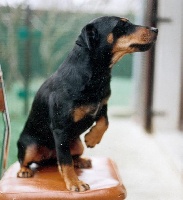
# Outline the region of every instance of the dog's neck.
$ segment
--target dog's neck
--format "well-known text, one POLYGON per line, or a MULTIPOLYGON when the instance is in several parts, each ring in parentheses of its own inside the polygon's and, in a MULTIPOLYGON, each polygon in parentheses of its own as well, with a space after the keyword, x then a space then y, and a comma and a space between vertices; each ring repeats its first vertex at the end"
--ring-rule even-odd
POLYGON ((100 69, 104 71, 109 71, 111 65, 112 59, 112 54, 110 52, 110 48, 109 50, 104 52, 102 48, 97 48, 93 50, 90 50, 84 42, 80 36, 76 41, 75 47, 74 49, 78 51, 84 51, 86 55, 88 55, 91 63, 92 61, 92 66, 98 70, 100 69))

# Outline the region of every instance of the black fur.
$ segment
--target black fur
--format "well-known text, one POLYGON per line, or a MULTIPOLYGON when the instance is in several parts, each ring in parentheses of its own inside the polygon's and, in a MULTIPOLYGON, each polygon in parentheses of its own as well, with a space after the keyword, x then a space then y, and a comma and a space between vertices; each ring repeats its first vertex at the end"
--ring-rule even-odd
MULTIPOLYGON (((69 145, 70 141, 76 139, 81 134, 93 125, 94 122, 98 120, 100 116, 104 116, 107 120, 107 105, 101 106, 95 116, 91 113, 90 113, 78 122, 74 122, 73 115, 74 109, 84 105, 97 107, 102 101, 104 99, 110 96, 111 65, 113 54, 112 50, 117 41, 120 37, 127 36, 135 32, 138 26, 133 24, 128 21, 123 21, 118 17, 102 17, 91 22, 83 28, 79 36, 73 49, 63 63, 53 75, 45 81, 38 91, 33 102, 31 110, 27 121, 18 141, 18 158, 21 164, 25 155, 26 148, 31 144, 35 144, 39 146, 45 146, 50 149, 56 149, 58 164, 72 164, 72 157, 70 153, 69 145), (113 35, 113 40, 111 43, 107 42, 107 37, 111 32, 113 35)), ((144 47, 140 44, 134 44, 134 47, 147 50, 146 45, 144 47)))

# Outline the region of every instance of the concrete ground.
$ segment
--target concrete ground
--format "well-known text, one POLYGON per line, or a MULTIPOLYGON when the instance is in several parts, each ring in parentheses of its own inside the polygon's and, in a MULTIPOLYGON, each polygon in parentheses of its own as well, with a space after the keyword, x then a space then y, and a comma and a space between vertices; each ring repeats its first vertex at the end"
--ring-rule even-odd
POLYGON ((183 160, 174 158, 178 151, 179 153, 179 159, 182 154, 179 151, 181 147, 183 152, 183 136, 179 135, 177 139, 172 139, 171 135, 161 134, 147 135, 133 120, 127 119, 122 119, 109 117, 110 119, 110 126, 103 138, 102 142, 93 149, 89 149, 85 148, 85 156, 104 156, 112 158, 117 164, 124 184, 127 190, 127 200, 183 200, 183 177, 181 177, 182 167, 183 160), (170 151, 168 150, 171 145, 176 147, 177 150, 170 151), (180 143, 180 147, 176 145, 176 142, 180 143))

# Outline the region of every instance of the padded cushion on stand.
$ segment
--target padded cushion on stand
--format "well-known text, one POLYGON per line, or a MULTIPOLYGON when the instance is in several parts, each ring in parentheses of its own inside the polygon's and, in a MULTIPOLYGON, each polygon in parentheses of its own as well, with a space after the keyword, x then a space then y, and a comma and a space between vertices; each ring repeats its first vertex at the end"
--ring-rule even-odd
POLYGON ((58 171, 57 166, 49 166, 42 168, 38 168, 32 178, 17 178, 16 175, 19 168, 19 163, 17 162, 15 163, 8 169, 0 182, 0 200, 8 200, 12 199, 23 200, 67 200, 75 200, 73 199, 82 200, 121 200, 125 199, 126 195, 126 191, 123 185, 119 176, 118 171, 115 164, 111 159, 105 158, 100 158, 92 157, 92 168, 88 169, 76 169, 76 172, 80 180, 82 180, 90 185, 90 190, 83 192, 72 192, 67 190, 64 182, 62 177, 58 171))

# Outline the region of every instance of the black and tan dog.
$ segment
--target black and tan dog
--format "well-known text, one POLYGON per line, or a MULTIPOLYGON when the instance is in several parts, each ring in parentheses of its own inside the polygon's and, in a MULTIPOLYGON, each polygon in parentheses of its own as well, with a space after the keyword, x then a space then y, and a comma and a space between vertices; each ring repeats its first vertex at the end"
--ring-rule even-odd
POLYGON ((65 181, 67 189, 73 191, 84 191, 89 189, 89 185, 79 180, 74 170, 74 167, 86 168, 91 167, 91 161, 80 157, 83 152, 83 146, 80 139, 80 134, 92 127, 85 136, 85 142, 87 147, 93 147, 100 142, 104 132, 108 129, 107 102, 111 93, 110 89, 111 69, 116 62, 126 54, 135 52, 148 50, 154 43, 157 37, 158 29, 150 27, 146 27, 135 25, 125 18, 113 17, 102 17, 92 21, 83 28, 79 36, 73 49, 59 69, 49 78, 41 86, 34 99, 31 111, 22 133, 18 142, 18 158, 21 166, 20 170, 16 176, 25 178, 33 176, 33 171, 28 167, 32 163, 42 163, 47 160, 53 159, 57 159, 58 167, 65 181), (96 123, 92 128, 95 121, 96 123))

